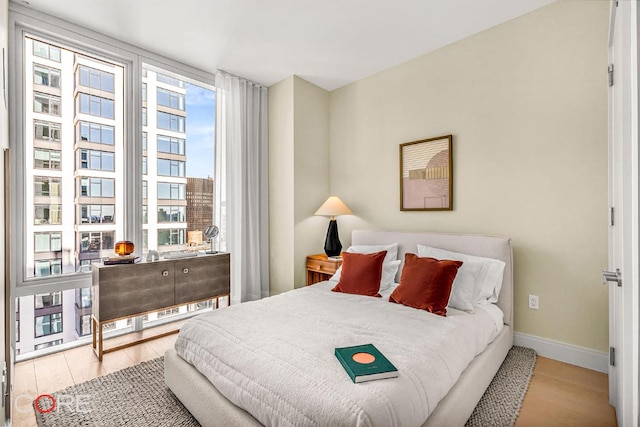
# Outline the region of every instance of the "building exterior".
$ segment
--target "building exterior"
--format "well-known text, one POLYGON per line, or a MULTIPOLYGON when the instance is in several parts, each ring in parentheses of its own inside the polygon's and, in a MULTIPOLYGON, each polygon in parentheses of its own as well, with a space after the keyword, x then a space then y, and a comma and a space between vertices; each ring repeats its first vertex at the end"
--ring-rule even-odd
POLYGON ((213 202, 214 182, 212 178, 199 178, 187 177, 186 195, 187 201, 186 212, 187 232, 193 232, 192 235, 196 236, 198 232, 202 232, 209 226, 213 224, 213 202))

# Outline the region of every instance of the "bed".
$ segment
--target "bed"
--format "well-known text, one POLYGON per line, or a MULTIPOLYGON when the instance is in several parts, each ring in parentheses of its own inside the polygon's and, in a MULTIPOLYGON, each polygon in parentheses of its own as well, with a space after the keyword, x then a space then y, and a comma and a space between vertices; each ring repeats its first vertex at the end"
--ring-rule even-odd
MULTIPOLYGON (((318 417, 322 410, 320 402, 349 388, 363 394, 364 415, 354 420, 347 417, 337 424, 350 425, 385 425, 390 424, 437 426, 463 426, 502 363, 513 343, 513 274, 511 241, 507 238, 473 235, 356 230, 352 234, 352 245, 381 245, 398 242, 398 259, 402 260, 407 252, 417 253, 417 245, 421 244, 461 253, 496 259, 505 263, 498 300, 495 305, 500 309, 503 323, 480 353, 460 362, 465 364, 458 373, 457 366, 445 368, 451 370, 452 384, 443 383, 446 390, 429 391, 424 398, 424 408, 416 407, 408 397, 387 407, 385 403, 389 397, 377 397, 381 389, 393 387, 397 380, 415 382, 409 368, 403 369, 404 357, 411 358, 393 346, 391 334, 383 328, 377 344, 385 355, 400 359, 400 378, 371 382, 371 394, 364 393, 365 388, 355 389, 359 385, 352 384, 331 353, 317 365, 327 372, 326 378, 318 378, 317 373, 312 375, 315 364, 309 365, 309 374, 302 372, 294 376, 290 387, 284 387, 283 396, 273 397, 269 384, 261 384, 245 391, 242 386, 243 372, 235 372, 229 376, 213 374, 201 366, 197 369, 183 357, 197 364, 197 354, 190 357, 181 344, 182 358, 173 348, 165 353, 165 383, 203 426, 218 425, 262 425, 256 418, 262 419, 265 424, 293 425, 298 424, 323 424, 318 417), (295 405, 299 405, 302 416, 297 422, 278 418, 278 411, 284 411, 288 414, 298 411, 295 405), (266 415, 250 405, 252 400, 265 401, 271 413, 266 415), (336 389, 323 394, 322 387, 330 386, 333 381, 336 389), (403 407, 398 411, 392 405, 409 405, 409 410, 403 407), (426 421, 415 422, 425 414, 429 415, 426 421), (218 383, 218 389, 201 371, 218 383), (395 412, 410 412, 408 418, 395 412), (264 395, 260 397, 260 387, 264 388, 264 395), (310 412, 309 418, 305 418, 305 410, 310 412), (242 408, 249 409, 256 417, 242 408), (317 390, 306 390, 315 386, 317 390)), ((328 291, 332 284, 323 283, 279 295, 257 304, 242 304, 244 310, 254 306, 256 311, 274 308, 275 314, 269 313, 268 318, 286 314, 282 308, 300 298, 319 301, 327 299, 323 295, 339 298, 328 291)), ((275 332, 271 340, 281 346, 290 345, 280 338, 287 333, 286 324, 309 322, 305 330, 319 330, 332 322, 320 320, 323 303, 315 303, 305 312, 290 310, 290 322, 274 319, 282 328, 268 327, 275 332)), ((226 353, 237 354, 240 361, 246 354, 257 353, 259 349, 241 348, 242 342, 236 350, 228 344, 237 339, 236 322, 229 320, 210 327, 221 335, 210 340, 223 342, 226 353)), ((368 298, 367 303, 384 317, 394 304, 384 303, 380 299, 368 298)), ((465 320, 465 315, 452 309, 448 315, 452 322, 465 320)), ((279 366, 287 365, 288 359, 281 364, 276 363, 271 369, 283 378, 288 375, 287 370, 278 373, 279 366)), ((415 321, 411 308, 404 307, 409 326, 415 321)), ((189 342, 189 328, 185 329, 178 341, 189 342)), ((353 297, 362 297, 349 295, 335 302, 335 307, 353 297)), ((210 357, 211 350, 199 350, 202 357, 210 357)), ((235 312, 245 317, 251 314, 238 308, 235 312)), ((288 350, 294 360, 297 346, 288 350)), ((195 324, 203 322, 200 316, 189 322, 195 324)), ((212 356, 216 364, 226 356, 212 356)), ((304 339, 303 334, 297 331, 294 338, 304 339)), ((347 343, 336 338, 336 346, 347 343)), ((234 316, 230 314, 223 317, 230 319, 234 316)), ((375 341, 376 335, 370 335, 371 340, 375 341)), ((247 365, 246 370, 252 370, 252 365, 247 365)), ((401 267, 396 275, 399 281, 401 267)), ((296 366, 287 366, 289 371, 296 366)), ((440 359, 451 359, 450 355, 440 359)))

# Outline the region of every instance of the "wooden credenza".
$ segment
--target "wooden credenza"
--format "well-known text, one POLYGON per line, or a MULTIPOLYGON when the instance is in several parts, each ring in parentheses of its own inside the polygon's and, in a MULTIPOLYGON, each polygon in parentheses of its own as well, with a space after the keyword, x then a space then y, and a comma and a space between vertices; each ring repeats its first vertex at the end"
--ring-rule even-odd
POLYGON ((177 329, 140 339, 121 345, 105 349, 103 345, 102 325, 106 323, 187 304, 223 297, 230 299, 230 256, 227 252, 193 257, 171 259, 133 264, 109 265, 93 265, 92 300, 92 323, 93 347, 99 359, 106 353, 177 332, 177 329))

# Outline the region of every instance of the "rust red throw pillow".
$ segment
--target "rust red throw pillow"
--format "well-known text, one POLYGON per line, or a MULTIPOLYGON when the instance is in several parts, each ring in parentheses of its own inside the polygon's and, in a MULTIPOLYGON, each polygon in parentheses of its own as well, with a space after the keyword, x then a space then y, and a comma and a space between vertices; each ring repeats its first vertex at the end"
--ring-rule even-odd
POLYGON ((343 255, 342 271, 339 282, 331 291, 353 294, 380 297, 379 290, 383 264, 387 251, 382 251, 369 254, 351 253, 345 252, 343 255))
POLYGON ((407 253, 405 259, 399 286, 394 290, 389 299, 390 302, 398 303, 415 308, 425 310, 446 317, 446 308, 450 296, 452 285, 459 267, 464 263, 460 261, 440 260, 428 257, 419 257, 415 254, 407 253))

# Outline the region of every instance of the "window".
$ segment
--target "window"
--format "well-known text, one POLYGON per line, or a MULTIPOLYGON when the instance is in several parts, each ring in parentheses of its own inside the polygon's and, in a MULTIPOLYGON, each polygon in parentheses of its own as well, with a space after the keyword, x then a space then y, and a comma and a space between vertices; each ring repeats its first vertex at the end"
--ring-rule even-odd
POLYGON ((61 138, 61 129, 60 124, 53 123, 40 121, 34 121, 34 135, 35 139, 44 140, 59 142, 61 138))
POLYGON ((170 183, 162 182, 158 182, 158 199, 173 200, 185 200, 185 184, 170 183))
POLYGON ((80 182, 80 196, 95 197, 114 197, 114 179, 102 178, 84 178, 79 178, 80 182))
POLYGON ((34 64, 34 84, 52 87, 53 88, 60 88, 60 70, 58 69, 48 67, 38 64, 34 64))
POLYGON ((79 320, 80 320, 79 325, 77 325, 77 327, 76 332, 77 332, 79 336, 85 336, 91 334, 91 315, 89 314, 85 314, 87 315, 82 315, 79 320))
POLYGON ((63 343, 63 339, 60 339, 56 340, 39 344, 34 345, 34 350, 39 350, 55 346, 60 345, 63 343))
POLYGON ((61 224, 61 204, 54 204, 48 205, 42 204, 38 204, 34 206, 34 224, 38 225, 41 224, 61 224))
MULTIPOLYGON (((113 255, 114 242, 123 239, 140 239, 141 248, 170 251, 187 249, 187 230, 195 217, 203 218, 199 212, 189 217, 191 199, 187 201, 188 183, 191 177, 205 178, 214 175, 212 154, 215 137, 211 131, 215 118, 214 92, 190 84, 204 73, 165 58, 155 64, 168 63, 172 72, 144 65, 146 52, 114 42, 108 49, 106 36, 86 37, 87 33, 62 33, 45 19, 41 27, 25 26, 15 34, 19 60, 15 64, 19 110, 14 111, 16 136, 12 143, 22 162, 9 168, 15 187, 11 222, 20 230, 15 259, 11 257, 21 297, 31 299, 38 293, 62 291, 67 301, 59 309, 43 308, 40 314, 62 311, 67 323, 64 344, 90 331, 86 316, 90 310, 90 294, 75 298, 64 294, 90 285, 90 275, 84 274, 95 260, 113 255), (34 39, 30 31, 50 34, 58 40, 70 40, 67 46, 34 39), (138 214, 122 216, 128 206, 143 210, 138 214), (189 79, 174 73, 183 68, 189 79), (145 176, 140 172, 145 156, 145 176), (101 44, 97 50, 91 48, 93 42, 101 44), (187 114, 191 132, 186 131, 187 114), (79 52, 70 46, 83 46, 79 52)), ((56 336, 26 341, 33 332, 33 317, 28 323, 22 318, 20 356, 33 350, 36 343, 53 340, 56 336)), ((39 335, 62 329, 61 318, 39 318, 39 335)), ((205 76, 208 85, 213 82, 213 76, 205 76)), ((22 21, 22 14, 16 14, 16 22, 22 21)), ((214 211, 210 202, 205 210, 214 211)), ((205 229, 198 224, 192 229, 205 229)), ((203 219, 210 225, 213 219, 203 219)))
POLYGON ((114 146, 114 140, 115 128, 111 126, 81 121, 77 125, 79 140, 84 141, 101 144, 114 146))
POLYGON ((79 150, 80 156, 80 168, 83 169, 102 170, 107 171, 114 171, 114 153, 94 150, 81 149, 83 150, 79 150))
POLYGON ((181 245, 186 243, 185 237, 186 231, 185 229, 159 229, 158 232, 158 246, 167 245, 181 245))
POLYGON ((173 77, 166 75, 158 73, 156 78, 158 82, 161 82, 165 83, 178 87, 184 87, 184 83, 183 81, 173 77))
POLYGON ((61 232, 49 232, 45 233, 34 233, 35 243, 35 252, 57 252, 62 250, 61 241, 61 232))
POLYGON ((36 338, 48 335, 56 334, 62 332, 62 313, 54 313, 46 315, 42 316, 35 317, 35 336, 36 338))
POLYGON ((58 258, 54 259, 44 260, 36 260, 34 263, 34 277, 41 277, 53 275, 58 275, 62 274, 62 260, 58 258))
POLYGON ((35 196, 61 197, 61 178, 36 176, 34 178, 34 192, 35 196))
POLYGON ((44 149, 38 148, 34 148, 34 168, 41 169, 48 169, 61 170, 61 151, 44 149))
POLYGON ((80 85, 107 92, 114 93, 114 74, 81 65, 79 67, 80 85))
POLYGON ((158 105, 160 105, 184 111, 185 109, 185 94, 178 93, 161 88, 157 88, 157 101, 158 105))
POLYGON ((166 153, 184 155, 185 153, 185 139, 174 138, 166 136, 158 135, 157 140, 157 151, 160 153, 166 153))
POLYGON ((115 205, 111 204, 101 205, 102 204, 83 205, 79 205, 80 213, 79 223, 84 224, 107 223, 111 224, 115 222, 115 205))
POLYGON ((114 119, 114 102, 113 100, 100 97, 83 93, 79 93, 79 112, 85 114, 93 115, 110 119, 114 119))
POLYGON ((53 61, 60 62, 61 58, 60 53, 60 49, 56 47, 50 45, 33 39, 33 54, 40 57, 52 60, 53 61))
POLYGON ((114 249, 114 232, 84 232, 80 233, 81 239, 80 248, 80 252, 90 252, 106 250, 110 250, 114 249))
POLYGON ((157 127, 160 129, 170 130, 172 131, 184 133, 185 131, 185 117, 158 111, 157 116, 157 127))
POLYGON ((170 176, 185 177, 185 162, 183 161, 163 159, 158 159, 158 175, 163 176, 170 176))
POLYGON ((147 156, 143 156, 142 161, 142 171, 143 175, 147 175, 147 156))
POLYGON ((50 95, 36 92, 34 94, 34 112, 53 115, 60 116, 60 103, 61 101, 59 96, 50 95))
POLYGON ((41 294, 36 294, 34 300, 34 305, 35 309, 39 309, 49 307, 58 306, 62 305, 62 292, 53 292, 55 293, 41 294))
POLYGON ((177 222, 186 222, 186 206, 158 206, 158 223, 177 222))
POLYGON ((87 308, 91 307, 91 290, 90 286, 85 288, 76 288, 76 304, 78 308, 87 308))

